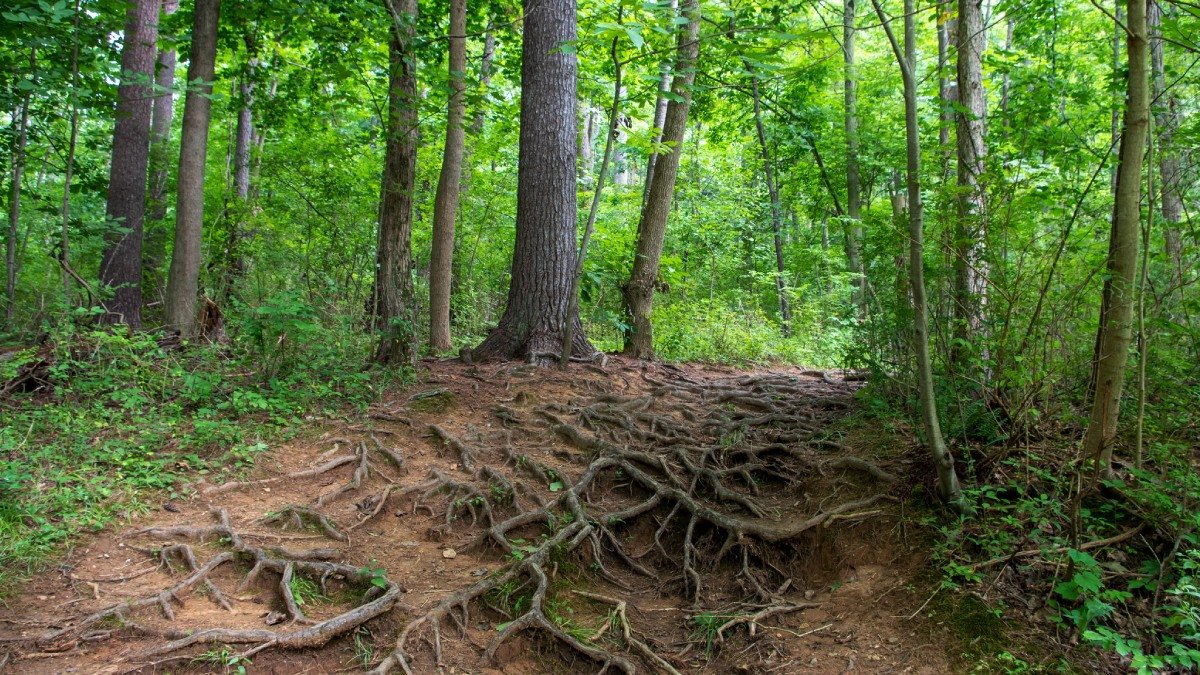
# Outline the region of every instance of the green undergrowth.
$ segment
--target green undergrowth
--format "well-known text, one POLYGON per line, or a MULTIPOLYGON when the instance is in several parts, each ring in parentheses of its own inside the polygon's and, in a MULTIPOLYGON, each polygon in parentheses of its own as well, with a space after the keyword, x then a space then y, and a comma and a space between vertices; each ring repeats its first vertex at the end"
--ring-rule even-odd
MULTIPOLYGON (((160 348, 161 333, 95 329, 63 330, 51 336, 43 353, 49 352, 48 386, 34 392, 10 394, 0 405, 0 599, 9 593, 16 582, 41 568, 80 533, 96 531, 115 521, 125 521, 186 493, 188 485, 202 478, 212 482, 247 471, 259 453, 297 433, 312 419, 341 417, 366 408, 390 383, 412 375, 407 371, 365 370, 370 338, 350 325, 325 325, 301 303, 285 297, 238 318, 232 327, 232 345, 186 344, 182 347, 160 348)), ((0 381, 8 381, 20 366, 38 358, 36 349, 28 349, 1 364, 0 381)))

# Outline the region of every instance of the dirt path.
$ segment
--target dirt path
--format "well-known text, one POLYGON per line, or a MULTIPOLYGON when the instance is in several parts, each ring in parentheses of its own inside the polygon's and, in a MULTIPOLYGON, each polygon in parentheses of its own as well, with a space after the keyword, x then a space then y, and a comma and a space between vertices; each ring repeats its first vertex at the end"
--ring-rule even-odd
POLYGON ((900 501, 912 490, 905 455, 873 452, 837 423, 853 409, 853 384, 794 369, 739 371, 727 368, 650 366, 614 358, 605 368, 575 367, 568 373, 515 365, 431 363, 422 383, 400 392, 364 419, 326 428, 263 456, 248 482, 198 486, 191 500, 165 505, 127 528, 80 542, 57 571, 37 577, 0 615, 0 655, 14 672, 321 672, 379 670, 462 673, 647 672, 949 672, 943 631, 915 613, 927 595, 909 585, 919 559, 905 546, 900 501))

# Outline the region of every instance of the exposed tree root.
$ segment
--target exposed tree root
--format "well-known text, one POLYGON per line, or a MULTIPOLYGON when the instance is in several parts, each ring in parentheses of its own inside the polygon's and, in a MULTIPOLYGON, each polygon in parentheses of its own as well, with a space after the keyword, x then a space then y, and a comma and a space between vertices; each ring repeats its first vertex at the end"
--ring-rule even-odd
MULTIPOLYGON (((717 602, 716 586, 744 593, 742 610, 715 629, 718 642, 743 625, 751 635, 769 619, 813 606, 787 597, 793 585, 784 556, 808 531, 879 514, 888 495, 847 486, 855 476, 891 486, 898 479, 884 468, 848 454, 836 443, 816 438, 847 397, 823 381, 789 375, 726 378, 701 382, 666 368, 664 380, 642 373, 649 386, 620 395, 608 392, 533 408, 526 399, 490 411, 501 423, 484 434, 467 424, 467 435, 435 423, 427 429, 457 460, 450 470, 433 469, 423 478, 402 480, 405 458, 371 434, 369 442, 332 439, 332 447, 309 469, 267 479, 232 482, 206 489, 206 495, 282 481, 305 480, 353 465, 349 479, 307 504, 289 504, 257 522, 287 528, 316 530, 335 542, 349 543, 351 534, 401 499, 413 513, 429 514, 434 536, 457 541, 454 548, 503 561, 496 571, 415 609, 374 673, 427 671, 448 665, 443 630, 466 636, 473 611, 501 621, 481 656, 491 661, 505 640, 532 630, 608 669, 634 673, 639 663, 672 675, 679 672, 662 650, 633 631, 624 598, 573 588, 575 594, 611 608, 598 628, 568 624, 552 610, 566 589, 590 579, 623 592, 654 586, 686 596, 698 611, 717 602), (848 472, 835 480, 847 494, 827 506, 807 495, 807 479, 831 469, 848 472), (355 499, 351 522, 338 522, 322 509, 344 498, 355 499), (380 456, 402 473, 394 478, 383 471, 380 456), (634 528, 641 525, 642 545, 630 550, 634 528)), ((146 529, 137 535, 171 542, 159 555, 187 566, 188 576, 157 594, 102 610, 38 641, 45 644, 96 633, 99 624, 115 618, 127 629, 156 632, 132 622, 135 612, 156 605, 169 619, 185 593, 201 586, 213 601, 229 609, 229 601, 211 576, 220 567, 235 560, 251 565, 237 593, 269 574, 289 630, 217 628, 195 632, 157 631, 165 641, 138 658, 168 654, 213 641, 247 646, 247 656, 269 648, 317 647, 399 606, 400 585, 339 562, 343 552, 332 548, 292 550, 246 543, 259 535, 234 529, 225 510, 215 510, 216 524, 146 529), (356 606, 324 621, 306 616, 291 583, 299 575, 326 586, 331 581, 369 588, 356 606), (201 564, 192 548, 176 539, 219 541, 223 551, 201 564)), ((575 390, 587 392, 595 384, 582 379, 575 390)))

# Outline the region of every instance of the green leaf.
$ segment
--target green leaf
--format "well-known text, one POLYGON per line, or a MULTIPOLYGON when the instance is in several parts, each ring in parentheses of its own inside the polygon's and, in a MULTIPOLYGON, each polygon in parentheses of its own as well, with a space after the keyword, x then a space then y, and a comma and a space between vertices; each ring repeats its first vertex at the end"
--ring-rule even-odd
POLYGON ((561 481, 554 481, 549 484, 549 488, 551 492, 556 492, 561 491, 564 487, 564 483, 561 481))

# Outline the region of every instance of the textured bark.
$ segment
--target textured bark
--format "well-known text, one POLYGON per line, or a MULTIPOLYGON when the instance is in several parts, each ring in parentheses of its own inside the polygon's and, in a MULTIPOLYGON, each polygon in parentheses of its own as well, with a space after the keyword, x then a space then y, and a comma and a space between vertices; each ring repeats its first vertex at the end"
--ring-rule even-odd
MULTIPOLYGON (((166 248, 166 226, 164 222, 167 210, 167 192, 170 175, 170 137, 173 119, 173 89, 177 56, 175 49, 160 49, 156 61, 156 95, 153 102, 150 138, 150 167, 147 218, 143 258, 143 278, 149 282, 149 292, 153 295, 162 291, 161 270, 166 248)), ((179 0, 162 0, 161 17, 167 18, 179 9, 179 0)))
POLYGON ((181 134, 173 252, 168 277, 165 318, 167 325, 178 330, 186 337, 195 336, 197 329, 200 261, 204 206, 204 186, 212 103, 210 97, 213 85, 220 0, 196 0, 193 17, 192 38, 181 134))
POLYGON ((698 0, 685 0, 680 11, 688 21, 685 30, 678 34, 677 57, 671 91, 677 96, 668 103, 662 138, 663 142, 673 145, 671 151, 656 158, 654 182, 649 187, 649 195, 639 221, 636 249, 630 279, 624 289, 625 308, 631 322, 625 337, 625 353, 640 359, 653 358, 653 337, 651 319, 653 298, 686 128, 696 61, 699 50, 699 31, 701 12, 698 0))
POLYGON ((241 252, 244 222, 249 212, 249 201, 251 193, 251 168, 255 134, 253 112, 255 96, 255 79, 258 68, 257 38, 249 33, 244 33, 243 40, 248 55, 248 59, 237 85, 238 110, 233 138, 233 149, 231 160, 232 196, 227 198, 225 215, 226 235, 222 260, 219 268, 221 272, 218 294, 222 302, 229 297, 237 280, 244 273, 244 263, 241 252))
MULTIPOLYGON (((661 143, 665 122, 668 100, 668 94, 671 90, 672 74, 672 65, 669 60, 665 60, 660 66, 660 79, 656 99, 653 126, 655 130, 655 141, 661 143)), ((649 188, 653 184, 657 153, 651 153, 647 159, 646 179, 643 188, 642 208, 644 208, 649 197, 649 188)), ((672 17, 678 9, 678 0, 671 0, 669 5, 672 17)))
POLYGON ((1161 34, 1162 9, 1157 2, 1151 1, 1148 6, 1147 17, 1150 41, 1152 72, 1152 94, 1155 105, 1155 127, 1158 136, 1156 149, 1159 159, 1161 215, 1165 223, 1164 239, 1166 255, 1173 268, 1173 282, 1176 287, 1183 288, 1183 275, 1181 223, 1183 219, 1183 208, 1179 156, 1174 144, 1174 137, 1179 125, 1178 99, 1176 93, 1167 89, 1164 64, 1164 41, 1161 34))
POLYGON ((956 42, 957 24, 951 0, 939 0, 937 26, 938 60, 939 94, 940 102, 939 125, 939 147, 942 153, 943 175, 949 175, 951 151, 950 144, 950 131, 954 124, 953 104, 957 99, 957 87, 955 79, 947 77, 949 66, 949 47, 956 42))
POLYGON ((1128 0, 1126 25, 1128 64, 1127 92, 1117 171, 1117 187, 1102 303, 1104 308, 1098 332, 1098 357, 1095 369, 1096 381, 1089 423, 1084 441, 1084 456, 1094 458, 1105 475, 1112 476, 1111 462, 1132 330, 1140 218, 1141 170, 1149 122, 1148 44, 1147 35, 1147 0, 1128 0))
MULTIPOLYGON (((31 93, 27 91, 22 99, 19 116, 14 116, 14 122, 19 118, 13 138, 10 155, 11 168, 8 219, 8 232, 6 241, 6 321, 11 325, 15 309, 15 295, 18 272, 18 261, 17 256, 21 193, 25 167, 31 93)), ((31 73, 36 71, 36 48, 31 47, 29 60, 31 73)))
POLYGON ((756 131, 764 167, 764 176, 770 201, 776 268, 774 277, 782 331, 785 338, 791 334, 791 315, 787 296, 783 250, 781 204, 762 119, 758 79, 751 62, 744 60, 744 65, 751 74, 752 93, 756 131))
MULTIPOLYGON (((982 74, 982 55, 986 40, 983 24, 981 0, 959 0, 957 34, 957 93, 959 106, 955 110, 957 162, 957 216, 954 263, 955 277, 954 295, 956 312, 955 330, 956 346, 952 352, 960 363, 964 358, 962 345, 976 343, 984 336, 987 299, 987 278, 986 243, 987 219, 985 191, 981 181, 987 150, 985 139, 986 99, 982 74)), ((968 370, 976 380, 984 374, 983 370, 972 367, 968 370)))
POLYGON ((374 360, 381 364, 412 364, 416 355, 415 313, 413 304, 411 237, 413 218, 413 199, 418 141, 418 101, 412 44, 417 12, 417 0, 397 0, 391 4, 395 20, 389 47, 389 81, 387 135, 381 190, 373 315, 376 328, 382 332, 374 360))
POLYGON ((145 213, 150 129, 153 100, 148 82, 154 78, 157 40, 158 0, 135 0, 128 9, 121 63, 122 72, 130 77, 119 84, 106 212, 108 219, 116 222, 119 228, 106 234, 99 274, 100 283, 112 290, 112 298, 105 301, 105 312, 100 319, 107 323, 123 323, 134 329, 141 328, 141 278, 142 237, 145 213))
POLYGON ((844 126, 846 145, 847 222, 845 232, 845 243, 848 269, 855 277, 854 282, 853 301, 862 317, 866 314, 866 286, 861 251, 862 238, 860 182, 858 159, 857 77, 855 64, 856 0, 844 0, 843 9, 844 103, 844 126))
POLYGON ((565 322, 576 322, 573 351, 585 357, 596 353, 584 335, 577 315, 568 315, 572 277, 576 262, 576 158, 577 137, 576 112, 577 57, 574 50, 563 50, 561 46, 576 39, 576 0, 526 0, 523 42, 516 233, 507 306, 497 326, 474 352, 480 359, 525 357, 540 363, 556 358, 565 322))
POLYGON ((447 106, 447 124, 442 166, 435 198, 430 269, 430 348, 436 352, 450 349, 450 306, 456 213, 458 208, 465 139, 464 119, 465 113, 464 95, 465 91, 464 72, 466 68, 466 0, 450 0, 449 58, 449 75, 450 93, 447 106))
POLYGON ((915 61, 914 0, 905 0, 904 17, 905 34, 903 52, 895 37, 889 20, 882 10, 878 0, 871 1, 884 28, 901 70, 904 86, 909 234, 909 267, 913 305, 913 341, 916 354, 919 396, 926 438, 932 454, 938 481, 938 490, 941 497, 952 505, 961 505, 961 491, 954 465, 954 460, 942 436, 934 392, 928 330, 928 307, 924 277, 923 236, 923 206, 920 181, 920 148, 917 100, 917 83, 912 70, 915 61))

